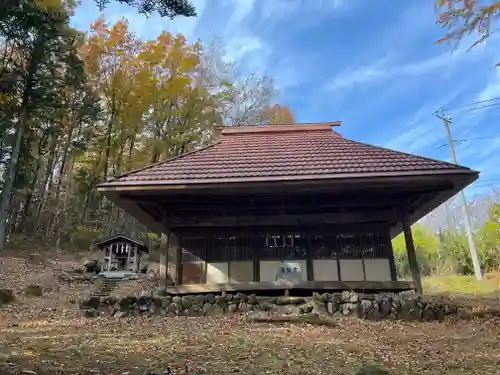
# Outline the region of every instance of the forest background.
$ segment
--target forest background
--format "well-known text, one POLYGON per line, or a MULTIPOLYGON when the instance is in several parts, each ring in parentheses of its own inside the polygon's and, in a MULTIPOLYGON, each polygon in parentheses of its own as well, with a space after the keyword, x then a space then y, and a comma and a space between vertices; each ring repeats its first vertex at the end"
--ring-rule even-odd
MULTIPOLYGON (((277 90, 273 78, 255 73, 240 75, 230 61, 224 60, 224 41, 216 36, 207 44, 187 41, 183 35, 162 32, 153 40, 143 40, 130 31, 126 20, 109 23, 101 17, 86 31, 73 29, 69 22, 77 4, 59 0, 16 1, 0 10, 0 186, 0 253, 7 247, 18 248, 37 244, 37 248, 64 249, 77 252, 87 249, 94 240, 121 232, 145 241, 154 249, 159 246, 159 234, 154 233, 95 192, 95 185, 107 178, 199 148, 213 141, 216 127, 223 125, 239 126, 244 124, 295 123, 294 115, 287 105, 277 102, 277 90)), ((428 275, 448 273, 471 274, 472 270, 467 241, 456 200, 452 199, 415 225, 413 230, 422 273, 428 275)), ((469 207, 482 268, 485 272, 500 269, 500 190, 494 189, 469 199, 469 207)), ((399 274, 404 277, 409 273, 403 237, 399 236, 393 240, 399 274)), ((165 16, 194 12, 187 8, 174 10, 165 16)), ((138 9, 147 12, 155 9, 138 9)))

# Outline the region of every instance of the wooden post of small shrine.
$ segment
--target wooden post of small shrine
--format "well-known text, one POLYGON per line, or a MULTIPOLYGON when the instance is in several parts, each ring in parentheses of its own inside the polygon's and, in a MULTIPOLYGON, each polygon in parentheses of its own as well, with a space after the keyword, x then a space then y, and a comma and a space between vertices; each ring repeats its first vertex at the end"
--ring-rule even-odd
POLYGON ((169 255, 169 251, 171 239, 170 221, 167 215, 162 221, 165 229, 161 236, 160 249, 160 279, 161 277, 160 283, 162 287, 167 288, 168 286, 169 274, 168 276, 169 255))
POLYGON ((418 294, 422 294, 423 291, 419 267, 416 255, 416 253, 408 215, 406 212, 403 212, 402 217, 402 223, 405 240, 408 258, 410 268, 412 275, 413 280, 415 284, 416 290, 418 294))
POLYGON ((167 234, 162 233, 161 237, 160 248, 160 286, 166 288, 168 285, 168 268, 169 258, 168 254, 169 250, 170 235, 167 231, 167 234))
POLYGON ((182 283, 182 238, 180 235, 179 238, 176 238, 175 255, 175 263, 176 267, 175 282, 176 285, 181 285, 182 283))

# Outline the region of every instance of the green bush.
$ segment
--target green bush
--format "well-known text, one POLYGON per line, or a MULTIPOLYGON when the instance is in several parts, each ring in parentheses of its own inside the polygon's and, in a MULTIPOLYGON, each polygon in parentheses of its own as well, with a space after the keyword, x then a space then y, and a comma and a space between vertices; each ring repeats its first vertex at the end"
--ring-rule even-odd
POLYGON ((477 241, 476 241, 482 267, 485 272, 488 272, 500 269, 500 204, 493 204, 490 209, 488 218, 479 230, 476 237, 477 241))
MULTIPOLYGON (((429 275, 434 273, 437 265, 437 258, 438 240, 431 230, 420 224, 412 226, 412 231, 418 263, 419 263, 422 276, 423 275, 429 275)), ((392 246, 393 246, 397 272, 399 277, 404 277, 411 274, 407 257, 407 253, 404 234, 402 233, 393 239, 392 246)))
POLYGON ((72 233, 71 238, 71 242, 76 250, 88 250, 95 241, 103 237, 102 233, 96 230, 82 226, 78 226, 72 233))
POLYGON ((14 302, 15 298, 14 293, 12 290, 8 289, 0 289, 0 306, 6 304, 8 304, 14 302))
MULTIPOLYGON (((474 271, 466 232, 456 228, 441 231, 437 237, 430 229, 421 224, 415 224, 412 229, 417 258, 422 276, 436 275, 439 268, 439 274, 449 274, 472 275, 474 271)), ((492 272, 500 269, 500 204, 492 203, 488 219, 474 230, 474 239, 483 272, 492 272)), ((401 232, 392 242, 398 277, 408 277, 410 273, 404 236, 401 232)))
POLYGON ((359 369, 355 374, 356 375, 390 375, 390 372, 376 365, 365 365, 359 369))
POLYGON ((43 289, 41 286, 37 285, 29 285, 24 291, 25 294, 29 296, 37 297, 41 297, 43 294, 43 289))

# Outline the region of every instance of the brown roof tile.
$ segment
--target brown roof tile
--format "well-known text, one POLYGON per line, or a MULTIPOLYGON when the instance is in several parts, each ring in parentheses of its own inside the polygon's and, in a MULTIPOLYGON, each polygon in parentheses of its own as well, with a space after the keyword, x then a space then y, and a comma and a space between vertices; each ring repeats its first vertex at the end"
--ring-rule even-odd
POLYGON ((338 176, 349 177, 349 175, 378 174, 413 174, 436 172, 470 171, 469 169, 444 162, 386 149, 346 139, 332 130, 331 126, 339 123, 319 125, 317 124, 288 126, 254 126, 255 132, 249 127, 242 127, 240 132, 235 128, 223 131, 219 142, 203 149, 135 171, 130 172, 102 185, 139 185, 180 184, 261 180, 289 180, 311 178, 326 178, 338 176))

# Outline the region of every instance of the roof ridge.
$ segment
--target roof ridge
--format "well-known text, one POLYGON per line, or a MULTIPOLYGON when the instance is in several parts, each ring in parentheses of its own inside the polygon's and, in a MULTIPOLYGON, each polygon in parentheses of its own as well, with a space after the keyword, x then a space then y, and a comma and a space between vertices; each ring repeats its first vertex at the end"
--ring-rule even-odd
POLYGON ((258 124, 254 125, 232 126, 226 126, 221 128, 221 134, 224 135, 258 133, 272 133, 295 132, 304 132, 327 131, 332 131, 333 126, 340 126, 342 121, 336 121, 334 122, 310 123, 280 124, 258 124))
POLYGON ((160 161, 143 167, 131 170, 112 178, 97 185, 96 188, 104 184, 115 181, 121 178, 126 177, 134 173, 141 172, 175 160, 180 159, 184 157, 207 149, 213 147, 222 141, 219 140, 211 144, 189 152, 160 161))
POLYGON ((118 233, 114 235, 102 240, 96 241, 93 242, 92 245, 97 246, 104 243, 108 242, 117 238, 123 238, 130 241, 136 243, 136 244, 141 246, 146 247, 145 243, 143 241, 137 240, 133 238, 132 237, 122 233, 118 233))
POLYGON ((451 166, 455 168, 460 169, 472 170, 471 168, 445 161, 441 160, 414 154, 402 151, 392 149, 384 147, 363 142, 357 141, 343 137, 344 140, 354 143, 382 150, 387 151, 398 154, 412 157, 422 159, 428 161, 437 162, 451 166))

